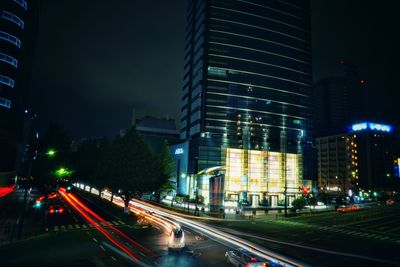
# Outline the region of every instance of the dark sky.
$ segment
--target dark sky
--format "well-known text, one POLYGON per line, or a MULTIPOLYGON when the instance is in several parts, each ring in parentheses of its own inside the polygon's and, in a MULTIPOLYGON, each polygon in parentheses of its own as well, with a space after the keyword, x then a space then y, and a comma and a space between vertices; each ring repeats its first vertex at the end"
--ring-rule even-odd
MULTIPOLYGON (((129 126, 131 120, 132 108, 136 109, 138 117, 145 115, 179 117, 180 93, 183 68, 186 0, 148 0, 144 1, 132 0, 56 0, 43 0, 36 51, 32 83, 35 107, 43 125, 49 121, 58 121, 64 125, 73 137, 85 137, 105 135, 113 136, 121 129, 129 126)), ((362 77, 367 81, 366 92, 370 99, 369 104, 372 113, 378 118, 385 116, 389 119, 398 119, 397 102, 400 96, 400 91, 397 85, 399 55, 398 20, 398 1, 380 1, 352 0, 311 0, 314 79, 336 74, 339 70, 339 61, 343 59, 359 66, 362 77)))

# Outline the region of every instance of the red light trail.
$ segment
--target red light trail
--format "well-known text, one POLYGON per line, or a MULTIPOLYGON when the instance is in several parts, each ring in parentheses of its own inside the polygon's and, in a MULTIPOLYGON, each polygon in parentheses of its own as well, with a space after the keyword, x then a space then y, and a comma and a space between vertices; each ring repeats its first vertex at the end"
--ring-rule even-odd
POLYGON ((3 197, 4 197, 12 192, 13 192, 13 191, 15 187, 16 186, 13 186, 9 187, 0 187, 0 198, 3 197))
POLYGON ((133 252, 122 242, 112 235, 112 233, 108 230, 104 228, 92 218, 89 215, 93 216, 94 218, 108 226, 111 229, 127 240, 132 244, 138 247, 145 252, 154 256, 154 253, 137 242, 133 240, 119 230, 114 227, 107 222, 98 215, 91 210, 74 196, 74 195, 70 193, 66 194, 65 189, 60 189, 59 192, 62 197, 86 220, 91 224, 110 241, 126 254, 132 259, 136 262, 141 262, 138 256, 133 252))

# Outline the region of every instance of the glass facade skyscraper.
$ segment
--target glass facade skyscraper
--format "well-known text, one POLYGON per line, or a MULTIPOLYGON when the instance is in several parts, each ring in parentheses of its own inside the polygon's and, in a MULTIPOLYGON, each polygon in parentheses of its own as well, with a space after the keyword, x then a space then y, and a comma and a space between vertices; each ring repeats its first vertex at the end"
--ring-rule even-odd
MULTIPOLYGON (((305 161, 312 134, 311 63, 310 26, 308 1, 254 0, 188 0, 186 39, 180 127, 181 140, 189 140, 189 172, 194 173, 211 167, 220 166, 225 169, 224 187, 226 199, 235 199, 247 198, 253 193, 265 198, 272 190, 281 195, 285 187, 295 192, 305 174, 305 161), (291 178, 294 183, 287 184, 291 178)), ((278 200, 269 198, 269 202, 278 200)))
POLYGON ((21 154, 24 149, 24 139, 23 135, 25 118, 31 113, 28 107, 30 73, 32 68, 33 50, 35 41, 39 1, 17 0, 0 0, 0 107, 0 179, 3 174, 15 173, 17 163, 15 158, 23 156, 21 154))

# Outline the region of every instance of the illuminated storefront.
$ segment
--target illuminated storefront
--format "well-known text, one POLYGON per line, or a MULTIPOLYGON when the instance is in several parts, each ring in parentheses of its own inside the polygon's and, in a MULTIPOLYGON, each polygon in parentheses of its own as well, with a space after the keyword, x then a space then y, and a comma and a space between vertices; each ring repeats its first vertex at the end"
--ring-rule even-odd
POLYGON ((204 197, 206 205, 211 204, 217 205, 212 197, 221 194, 224 202, 224 206, 233 204, 245 200, 249 202, 253 207, 257 207, 262 200, 268 202, 269 206, 276 206, 285 199, 284 194, 286 188, 288 199, 288 203, 291 203, 299 192, 299 188, 302 184, 301 177, 301 155, 286 153, 286 160, 282 153, 278 152, 269 152, 263 151, 226 148, 226 166, 218 168, 217 174, 210 174, 210 171, 199 176, 198 184, 199 186, 199 193, 204 197))

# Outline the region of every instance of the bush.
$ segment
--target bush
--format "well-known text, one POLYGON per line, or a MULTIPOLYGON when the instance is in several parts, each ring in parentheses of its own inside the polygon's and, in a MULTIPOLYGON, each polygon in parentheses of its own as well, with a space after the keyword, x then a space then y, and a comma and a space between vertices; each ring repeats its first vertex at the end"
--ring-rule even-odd
POLYGON ((306 203, 305 199, 302 197, 297 199, 296 199, 292 202, 292 206, 294 210, 300 210, 300 211, 305 207, 306 203))

